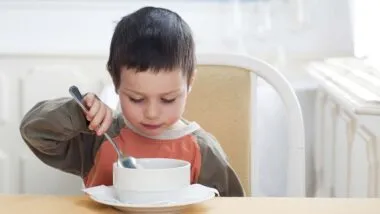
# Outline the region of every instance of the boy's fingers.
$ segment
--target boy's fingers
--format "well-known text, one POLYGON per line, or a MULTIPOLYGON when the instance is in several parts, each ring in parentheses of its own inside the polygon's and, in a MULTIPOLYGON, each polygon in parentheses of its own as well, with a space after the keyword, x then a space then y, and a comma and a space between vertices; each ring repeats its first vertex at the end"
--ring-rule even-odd
POLYGON ((106 108, 106 111, 105 116, 103 120, 101 125, 97 131, 97 135, 101 135, 105 133, 108 130, 112 123, 112 111, 108 108, 106 108))
MULTIPOLYGON (((97 103, 99 103, 99 107, 98 110, 92 119, 90 124, 89 127, 92 130, 97 130, 101 123, 104 119, 106 114, 106 108, 104 104, 100 102, 97 103)), ((98 104, 94 104, 93 108, 94 106, 98 104)))
POLYGON ((86 116, 88 117, 86 118, 90 121, 92 121, 95 116, 98 112, 100 108, 102 103, 100 102, 102 101, 97 100, 96 99, 93 103, 86 116))
POLYGON ((88 108, 88 112, 86 116, 87 120, 91 122, 90 123, 88 127, 91 130, 96 130, 97 134, 97 135, 101 135, 105 133, 111 125, 112 121, 112 110, 108 108, 105 104, 98 99, 97 99, 96 95, 92 93, 88 93, 83 99, 85 104, 88 108))
POLYGON ((85 103, 85 105, 89 108, 91 108, 94 103, 94 102, 96 98, 94 94, 90 93, 88 93, 83 99, 85 103))

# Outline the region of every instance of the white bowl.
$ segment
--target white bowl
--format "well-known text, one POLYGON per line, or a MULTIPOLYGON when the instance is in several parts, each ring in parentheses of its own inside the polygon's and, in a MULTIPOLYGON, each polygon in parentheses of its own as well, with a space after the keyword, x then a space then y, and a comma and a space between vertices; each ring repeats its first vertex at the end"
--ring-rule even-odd
POLYGON ((119 168, 115 162, 113 166, 113 184, 118 200, 125 203, 158 203, 158 201, 164 200, 175 192, 187 187, 190 185, 191 164, 188 162, 183 160, 163 158, 143 158, 137 159, 137 163, 143 167, 142 169, 119 168))

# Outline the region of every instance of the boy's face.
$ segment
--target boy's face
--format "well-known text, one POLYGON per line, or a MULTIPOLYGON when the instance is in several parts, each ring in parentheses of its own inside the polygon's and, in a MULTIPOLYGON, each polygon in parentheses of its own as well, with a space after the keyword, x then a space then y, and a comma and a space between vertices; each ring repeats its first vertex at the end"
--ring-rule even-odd
POLYGON ((124 116, 133 126, 146 135, 151 136, 155 136, 160 134, 178 121, 183 114, 188 93, 187 80, 180 70, 170 71, 159 71, 157 74, 152 71, 136 72, 132 69, 122 68, 119 91, 119 96, 122 112, 124 116))

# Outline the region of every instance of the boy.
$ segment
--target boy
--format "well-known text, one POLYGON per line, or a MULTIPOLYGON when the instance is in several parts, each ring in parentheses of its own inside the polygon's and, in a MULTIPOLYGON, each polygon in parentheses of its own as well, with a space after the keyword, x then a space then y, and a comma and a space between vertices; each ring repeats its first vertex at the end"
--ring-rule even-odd
POLYGON ((111 109, 104 104, 92 93, 87 93, 84 98, 84 102, 90 110, 86 115, 73 100, 68 98, 61 98, 39 102, 26 114, 21 123, 20 130, 23 139, 36 156, 46 164, 69 173, 81 176, 86 187, 101 185, 112 185, 112 163, 118 158, 112 147, 102 135, 106 130, 124 152, 137 158, 144 157, 174 158, 189 161, 191 165, 191 182, 201 184, 218 189, 221 196, 244 196, 243 188, 238 178, 226 159, 217 141, 208 133, 201 129, 197 123, 180 118, 184 111, 187 97, 194 79, 195 62, 194 43, 189 26, 175 13, 166 9, 150 7, 144 7, 125 17, 117 24, 111 43, 110 54, 107 65, 108 72, 111 76, 120 100, 122 114, 113 119, 111 109))

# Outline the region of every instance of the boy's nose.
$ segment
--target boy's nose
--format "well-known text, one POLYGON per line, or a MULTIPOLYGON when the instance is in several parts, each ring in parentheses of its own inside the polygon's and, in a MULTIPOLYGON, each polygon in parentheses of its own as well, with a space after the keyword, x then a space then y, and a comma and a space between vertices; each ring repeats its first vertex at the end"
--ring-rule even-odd
POLYGON ((150 120, 157 119, 159 115, 159 110, 157 106, 153 103, 150 103, 147 107, 145 111, 145 117, 150 120))

